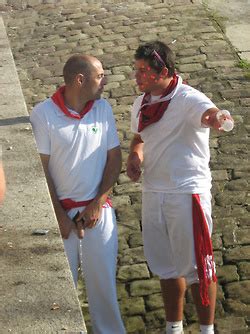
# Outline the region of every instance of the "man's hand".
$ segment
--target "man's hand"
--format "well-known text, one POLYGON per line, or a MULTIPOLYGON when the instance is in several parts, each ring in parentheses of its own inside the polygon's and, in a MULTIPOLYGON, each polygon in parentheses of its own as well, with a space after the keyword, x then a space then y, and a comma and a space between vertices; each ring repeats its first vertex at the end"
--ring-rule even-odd
POLYGON ((223 120, 229 120, 233 123, 234 121, 230 114, 230 113, 222 115, 220 110, 216 108, 211 108, 204 112, 201 119, 201 123, 207 127, 213 128, 213 129, 221 131, 224 131, 222 125, 223 120))
POLYGON ((135 182, 138 181, 141 175, 141 161, 137 153, 134 152, 130 154, 127 161, 127 174, 131 180, 135 182))
POLYGON ((84 228, 91 228, 95 227, 96 224, 101 216, 102 209, 102 205, 101 201, 95 199, 88 205, 87 205, 85 209, 80 213, 78 218, 76 220, 78 225, 82 220, 84 228))
POLYGON ((61 216, 57 215, 57 218, 61 234, 62 238, 67 240, 70 234, 72 229, 75 228, 74 225, 73 221, 70 219, 66 213, 67 212, 63 212, 59 215, 61 216))

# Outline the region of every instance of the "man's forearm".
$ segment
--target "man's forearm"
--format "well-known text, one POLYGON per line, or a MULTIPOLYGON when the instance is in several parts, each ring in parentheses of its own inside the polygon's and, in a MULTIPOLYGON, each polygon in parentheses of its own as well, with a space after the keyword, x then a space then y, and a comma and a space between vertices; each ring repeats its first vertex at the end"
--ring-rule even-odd
POLYGON ((143 150, 144 144, 140 136, 139 135, 135 135, 131 142, 130 147, 130 154, 128 155, 132 155, 137 154, 137 155, 141 162, 143 161, 143 150))
POLYGON ((95 198, 96 201, 100 201, 100 204, 103 205, 106 201, 108 196, 111 191, 113 186, 116 182, 119 176, 121 169, 122 163, 121 152, 120 147, 116 147, 108 152, 107 162, 105 167, 101 184, 98 193, 95 198))

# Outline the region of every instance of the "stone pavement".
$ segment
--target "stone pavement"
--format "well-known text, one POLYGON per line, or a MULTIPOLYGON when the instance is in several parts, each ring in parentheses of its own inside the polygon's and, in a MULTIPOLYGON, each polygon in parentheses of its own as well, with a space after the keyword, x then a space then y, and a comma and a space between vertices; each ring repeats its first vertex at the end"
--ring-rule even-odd
POLYGON ((235 48, 241 58, 250 61, 250 0, 219 0, 204 0, 204 4, 205 2, 211 10, 213 15, 215 19, 217 18, 221 23, 221 25, 224 30, 225 34, 235 48))
POLYGON ((86 330, 76 292, 74 288, 70 271, 64 252, 62 241, 49 196, 41 164, 38 157, 25 103, 3 22, 0 16, 0 130, 0 148, 3 152, 3 160, 7 183, 7 191, 3 207, 1 207, 0 228, 0 277, 1 281, 0 288, 1 301, 0 306, 0 333, 28 334, 33 333, 64 333, 70 334, 85 333, 86 330), (40 234, 47 229, 48 234, 40 234))
MULTIPOLYGON (((33 105, 51 95, 58 85, 62 83, 62 68, 65 61, 71 54, 80 52, 94 54, 103 61, 109 82, 106 87, 105 95, 113 105, 122 146, 124 165, 118 183, 114 189, 114 202, 117 214, 119 231, 118 287, 120 305, 128 333, 163 333, 164 319, 159 283, 148 269, 143 254, 140 227, 140 183, 131 184, 125 174, 125 162, 131 137, 129 121, 131 105, 137 93, 134 82, 131 78, 133 54, 139 43, 159 39, 171 45, 177 55, 177 70, 189 84, 203 91, 221 108, 230 109, 236 121, 235 129, 230 133, 219 134, 212 131, 210 143, 211 151, 211 165, 213 177, 213 206, 214 230, 213 239, 219 279, 216 312, 216 323, 217 333, 224 334, 230 333, 239 334, 248 332, 250 309, 249 305, 250 297, 249 185, 249 147, 250 69, 238 67, 240 58, 223 31, 221 21, 199 1, 189 0, 163 1, 159 0, 137 1, 116 1, 38 0, 16 1, 6 0, 2 7, 3 15, 27 106, 29 112, 33 105)), ((197 319, 189 290, 186 297, 185 312, 186 333, 198 333, 197 319)), ((88 322, 87 303, 84 294, 80 289, 82 305, 90 334, 91 330, 88 322)))

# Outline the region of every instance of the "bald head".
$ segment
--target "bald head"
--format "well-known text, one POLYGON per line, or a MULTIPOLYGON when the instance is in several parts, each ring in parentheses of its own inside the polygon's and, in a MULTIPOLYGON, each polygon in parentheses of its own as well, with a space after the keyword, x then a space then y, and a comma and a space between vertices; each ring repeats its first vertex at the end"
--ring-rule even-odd
POLYGON ((93 66, 96 62, 100 63, 98 59, 92 56, 88 55, 72 55, 67 61, 64 66, 63 71, 63 75, 66 86, 72 84, 75 78, 78 74, 82 74, 87 77, 90 75, 92 70, 93 70, 93 66))

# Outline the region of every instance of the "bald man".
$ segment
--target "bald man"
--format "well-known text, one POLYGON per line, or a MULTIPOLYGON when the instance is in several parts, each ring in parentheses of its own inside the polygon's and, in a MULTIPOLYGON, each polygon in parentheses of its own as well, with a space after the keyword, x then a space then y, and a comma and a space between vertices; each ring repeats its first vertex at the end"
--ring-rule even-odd
POLYGON ((106 100, 101 98, 106 80, 101 62, 97 58, 87 55, 74 55, 68 59, 63 69, 65 85, 59 88, 52 97, 37 105, 32 111, 31 120, 38 148, 40 154, 52 200, 75 285, 77 285, 79 265, 84 275, 88 299, 93 333, 98 334, 124 334, 125 330, 121 318, 116 295, 116 264, 118 247, 116 222, 112 204, 108 196, 119 175, 121 168, 121 156, 120 145, 111 106, 106 100))

